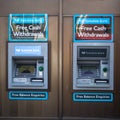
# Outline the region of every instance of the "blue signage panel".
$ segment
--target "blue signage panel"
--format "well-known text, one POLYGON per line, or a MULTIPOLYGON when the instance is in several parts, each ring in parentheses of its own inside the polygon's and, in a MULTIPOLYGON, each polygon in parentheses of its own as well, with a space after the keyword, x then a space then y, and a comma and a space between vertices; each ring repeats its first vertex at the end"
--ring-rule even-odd
POLYGON ((29 91, 10 91, 9 94, 9 99, 12 100, 48 100, 48 92, 43 92, 29 91))
POLYGON ((74 92, 73 95, 73 101, 78 102, 112 102, 113 100, 113 93, 96 93, 92 92, 94 93, 90 92, 92 93, 88 92, 74 92))
POLYGON ((113 38, 114 28, 114 22, 113 15, 111 14, 76 14, 74 15, 73 30, 73 41, 76 42, 113 42, 113 38))
POLYGON ((21 41, 25 42, 30 41, 28 42, 33 41, 35 42, 40 41, 47 41, 48 39, 48 15, 46 14, 10 14, 9 17, 9 27, 8 25, 9 33, 9 41, 14 41, 18 42, 21 41))
POLYGON ((40 56, 41 54, 41 46, 15 46, 14 50, 15 49, 14 51, 15 53, 14 52, 15 56, 40 56))

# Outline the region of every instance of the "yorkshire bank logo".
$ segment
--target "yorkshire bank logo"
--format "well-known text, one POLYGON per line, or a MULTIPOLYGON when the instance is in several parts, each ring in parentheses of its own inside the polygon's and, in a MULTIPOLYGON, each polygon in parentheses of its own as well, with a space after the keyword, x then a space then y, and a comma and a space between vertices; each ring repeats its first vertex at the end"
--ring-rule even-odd
POLYGON ((15 46, 15 55, 29 55, 27 56, 36 55, 41 55, 41 46, 15 46))
POLYGON ((20 52, 21 50, 20 49, 16 49, 16 52, 20 52))
POLYGON ((23 24, 23 23, 27 24, 31 24, 35 23, 42 24, 45 22, 44 18, 34 18, 36 17, 30 18, 18 18, 20 17, 16 18, 18 17, 13 17, 12 19, 12 23, 15 24, 23 24))
POLYGON ((78 18, 76 22, 76 24, 110 24, 110 18, 78 18))

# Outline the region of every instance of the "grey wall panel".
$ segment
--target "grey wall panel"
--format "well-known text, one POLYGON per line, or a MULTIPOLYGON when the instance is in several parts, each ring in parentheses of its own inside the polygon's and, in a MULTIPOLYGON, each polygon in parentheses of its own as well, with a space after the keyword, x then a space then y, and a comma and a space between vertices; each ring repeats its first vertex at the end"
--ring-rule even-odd
POLYGON ((63 10, 64 10, 63 14, 66 15, 70 15, 78 13, 107 13, 120 14, 120 0, 108 0, 110 1, 106 0, 64 0, 63 3, 63 10))
POLYGON ((58 9, 59 7, 58 8, 59 3, 58 5, 58 0, 9 0, 11 1, 4 0, 0 0, 0 16, 6 16, 10 13, 47 13, 52 15, 54 14, 58 14, 58 9))

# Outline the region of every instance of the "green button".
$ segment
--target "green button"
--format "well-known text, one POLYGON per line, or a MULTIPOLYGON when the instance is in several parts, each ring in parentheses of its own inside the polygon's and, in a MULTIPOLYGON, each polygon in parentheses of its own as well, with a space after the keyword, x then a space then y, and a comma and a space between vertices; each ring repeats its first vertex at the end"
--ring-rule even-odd
POLYGON ((39 67, 39 71, 43 71, 43 67, 41 67, 43 66, 39 67))
POLYGON ((103 72, 107 72, 109 70, 107 68, 103 68, 103 72))

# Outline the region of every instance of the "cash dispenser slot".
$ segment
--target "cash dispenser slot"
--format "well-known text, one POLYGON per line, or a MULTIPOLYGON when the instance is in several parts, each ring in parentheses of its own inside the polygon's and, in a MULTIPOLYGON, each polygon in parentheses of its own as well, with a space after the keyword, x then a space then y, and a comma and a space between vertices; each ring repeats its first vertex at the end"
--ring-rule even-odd
POLYGON ((43 83, 44 81, 44 79, 42 78, 31 78, 31 82, 38 82, 43 83))
POLYGON ((109 80, 107 79, 95 79, 95 83, 103 84, 108 83, 109 83, 109 80))

